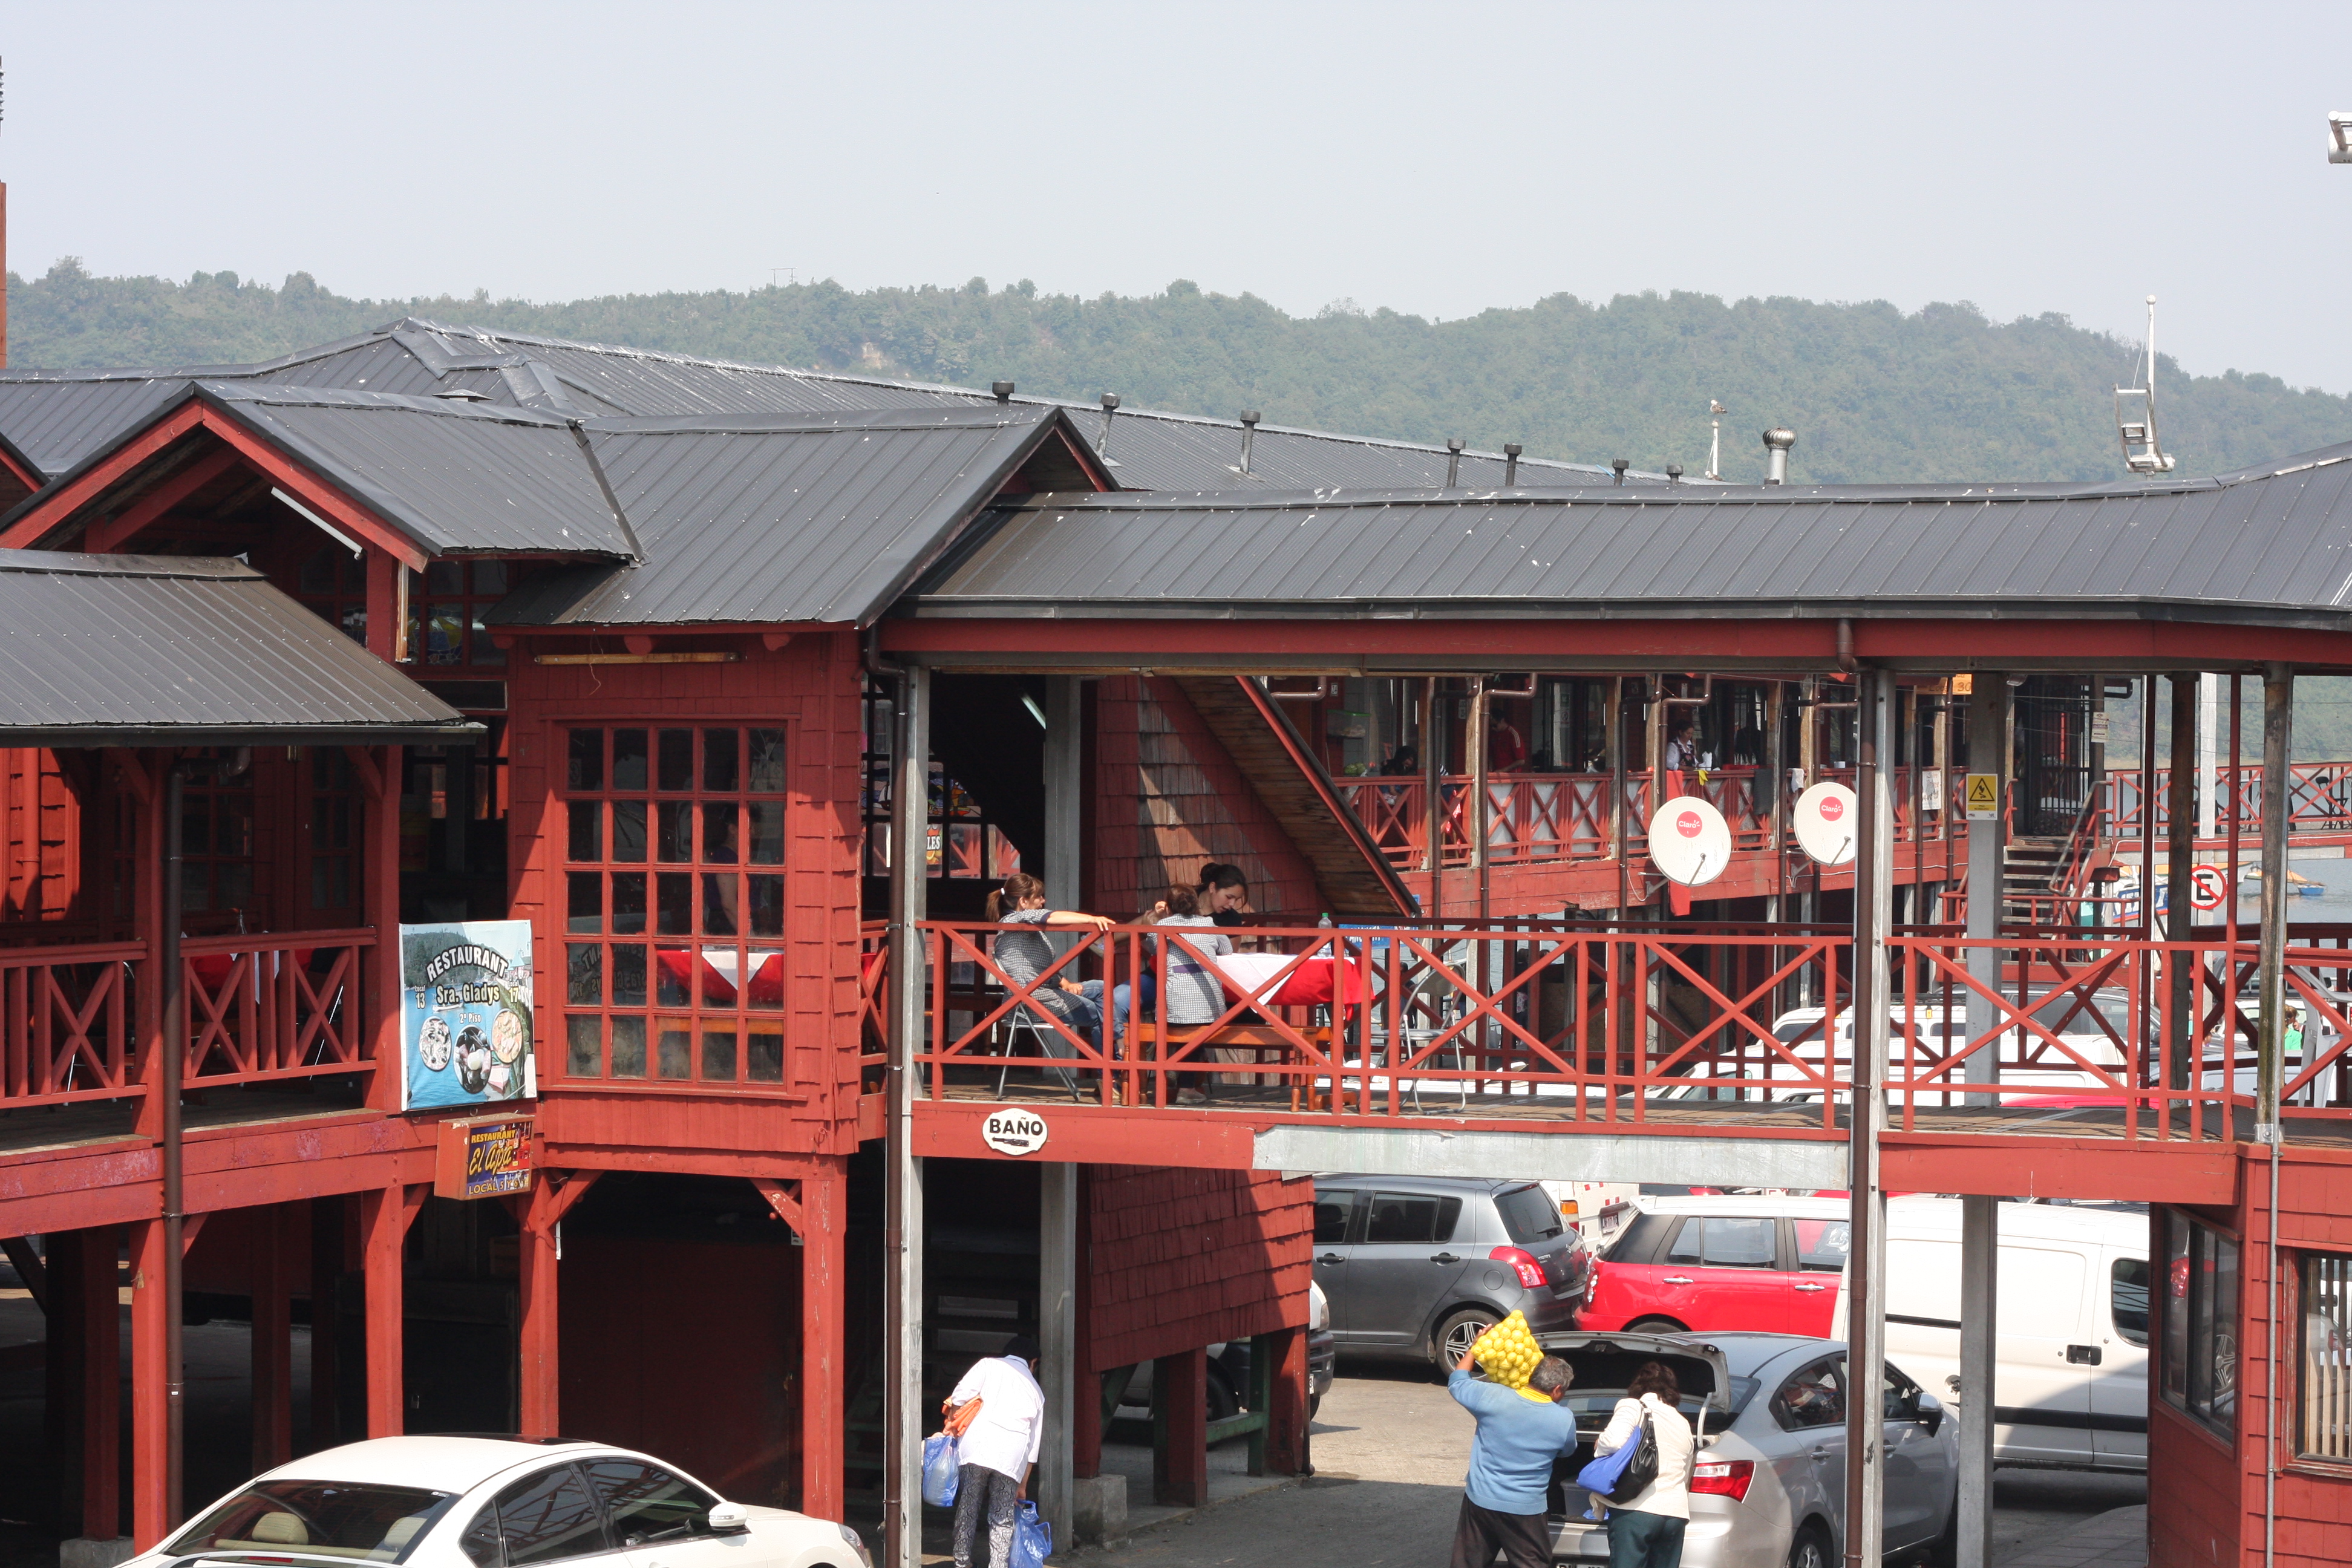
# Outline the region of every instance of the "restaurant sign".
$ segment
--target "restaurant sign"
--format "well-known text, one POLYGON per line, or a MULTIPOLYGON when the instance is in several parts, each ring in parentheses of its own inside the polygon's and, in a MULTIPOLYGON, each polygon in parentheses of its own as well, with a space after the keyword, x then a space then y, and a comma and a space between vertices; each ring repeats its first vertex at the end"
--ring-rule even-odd
POLYGON ((434 1188, 436 1197, 464 1200, 509 1195, 529 1192, 532 1179, 532 1118, 526 1116, 503 1115, 440 1121, 434 1188))
POLYGON ((488 1106, 536 1096, 532 1018, 531 926, 528 921, 492 921, 401 926, 403 1110, 488 1106))

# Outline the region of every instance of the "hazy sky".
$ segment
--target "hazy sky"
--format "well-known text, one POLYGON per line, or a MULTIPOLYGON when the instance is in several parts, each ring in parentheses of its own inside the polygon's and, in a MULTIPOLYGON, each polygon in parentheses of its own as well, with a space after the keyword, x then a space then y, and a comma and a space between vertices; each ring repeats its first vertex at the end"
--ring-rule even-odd
POLYGON ((2199 374, 2236 367, 2352 391, 2352 169, 2324 161, 2325 112, 2352 106, 2352 7, 2315 5, 1570 5, 824 4, 110 5, 0 3, 12 267, 31 275, 68 254, 103 274, 230 269, 274 283, 295 268, 347 295, 488 291, 549 300, 606 292, 761 286, 780 268, 851 286, 1031 278, 1045 290, 1150 292, 1180 277, 1307 313, 1338 298, 1445 318, 1565 291, 1592 300, 1649 289, 1920 304, 1969 299, 1998 319, 2053 310, 2137 339, 2146 293, 2160 295, 2159 346, 2199 374))

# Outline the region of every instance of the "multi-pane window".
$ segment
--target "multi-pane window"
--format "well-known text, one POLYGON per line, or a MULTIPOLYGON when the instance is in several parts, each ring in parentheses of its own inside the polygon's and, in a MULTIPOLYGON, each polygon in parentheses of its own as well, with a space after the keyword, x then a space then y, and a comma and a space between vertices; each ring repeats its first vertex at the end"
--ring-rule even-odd
POLYGON ((352 909, 359 900, 354 853, 359 810, 348 756, 338 748, 320 747, 310 750, 309 868, 310 873, 309 905, 312 910, 341 910, 352 909))
POLYGON ((182 798, 183 908, 191 914, 205 912, 219 918, 198 923, 205 931, 267 928, 268 917, 256 909, 254 773, 250 767, 238 776, 216 783, 202 773, 188 781, 182 798))
POLYGON ((2238 1310, 2240 1289, 2240 1252, 2237 1239, 2175 1211, 2169 1215, 2163 1324, 2162 1391, 2166 1401, 2227 1437, 2234 1437, 2238 1384, 2238 1310))
POLYGON ((488 611, 508 594, 520 577, 515 563, 486 559, 429 561, 424 572, 408 574, 409 614, 408 644, 410 662, 422 666, 499 667, 507 663, 506 652, 494 644, 484 623, 488 611))
POLYGON ((566 732, 562 890, 565 928, 566 1071, 572 1077, 779 1084, 782 1079, 786 824, 786 731, 780 727, 643 725, 569 729, 566 732))
POLYGON ((2352 1256, 2313 1254, 2303 1257, 2300 1274, 2301 1321, 2299 1453, 2306 1457, 2352 1463, 2352 1256))
POLYGON ((338 544, 328 542, 320 544, 300 565, 297 578, 297 598, 309 608, 357 641, 365 642, 367 628, 366 573, 364 558, 338 544))

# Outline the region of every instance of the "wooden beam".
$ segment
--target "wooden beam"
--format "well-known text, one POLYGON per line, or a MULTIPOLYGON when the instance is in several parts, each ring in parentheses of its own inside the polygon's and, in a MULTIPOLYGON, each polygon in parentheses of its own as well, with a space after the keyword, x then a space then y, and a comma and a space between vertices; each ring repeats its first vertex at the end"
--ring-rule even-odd
POLYGON ((534 662, 541 666, 583 665, 717 664, 740 661, 741 654, 736 651, 683 651, 672 652, 564 654, 535 654, 534 662))
POLYGON ((362 1232, 367 1431, 370 1437, 400 1436, 404 1432, 405 1407, 404 1352, 404 1311, 403 1260, 405 1234, 431 1189, 430 1185, 401 1184, 362 1194, 362 1232))
POLYGON ((40 497, 37 507, 0 536, 0 548, 36 548, 79 509, 100 495, 175 441, 204 424, 203 405, 192 398, 80 476, 40 497))
POLYGON ((345 746, 343 751, 365 796, 371 800, 381 801, 384 795, 386 773, 384 769, 378 765, 375 748, 360 746, 345 746))
POLYGON ((788 1186, 799 1186, 798 1183, 789 1184, 771 1178, 754 1177, 751 1182, 766 1199, 772 1210, 798 1235, 805 1237, 806 1231, 800 1201, 794 1194, 787 1190, 788 1186))
POLYGON ((49 1291, 44 1259, 36 1252, 28 1239, 22 1236, 0 1239, 0 1247, 37 1304, 46 1316, 49 1310, 49 1291))
POLYGON ((197 490, 242 461, 241 454, 234 447, 223 445, 193 458, 139 494, 124 510, 110 518, 90 522, 84 531, 83 549, 89 553, 110 553, 197 490))

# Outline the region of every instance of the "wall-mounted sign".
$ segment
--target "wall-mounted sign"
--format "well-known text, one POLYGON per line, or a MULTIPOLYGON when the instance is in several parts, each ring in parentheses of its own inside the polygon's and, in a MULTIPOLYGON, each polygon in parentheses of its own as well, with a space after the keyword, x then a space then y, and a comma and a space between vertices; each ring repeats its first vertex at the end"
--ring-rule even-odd
POLYGON ((1037 1152, 1047 1142, 1048 1131, 1045 1119, 1034 1112, 1023 1110, 1007 1109, 990 1112, 983 1121, 982 1131, 983 1141, 989 1148, 1000 1153, 1015 1157, 1037 1152))
POLYGON ((2200 910, 2210 910, 2221 907, 2228 899, 2228 882, 2226 873, 2219 867, 2200 865, 2192 868, 2190 875, 2190 890, 2192 906, 2200 910))
POLYGON ((436 1163, 435 1194, 439 1197, 464 1200, 509 1195, 530 1191, 532 1178, 531 1117, 507 1115, 451 1120, 440 1122, 436 1163))
POLYGON ((507 921, 401 926, 402 966, 403 1109, 484 1106, 536 1096, 532 1011, 531 929, 529 921, 507 921))
POLYGON ((1966 774, 1966 814, 1969 820, 1996 820, 2000 814, 2000 778, 1995 773, 1972 773, 1966 774))

